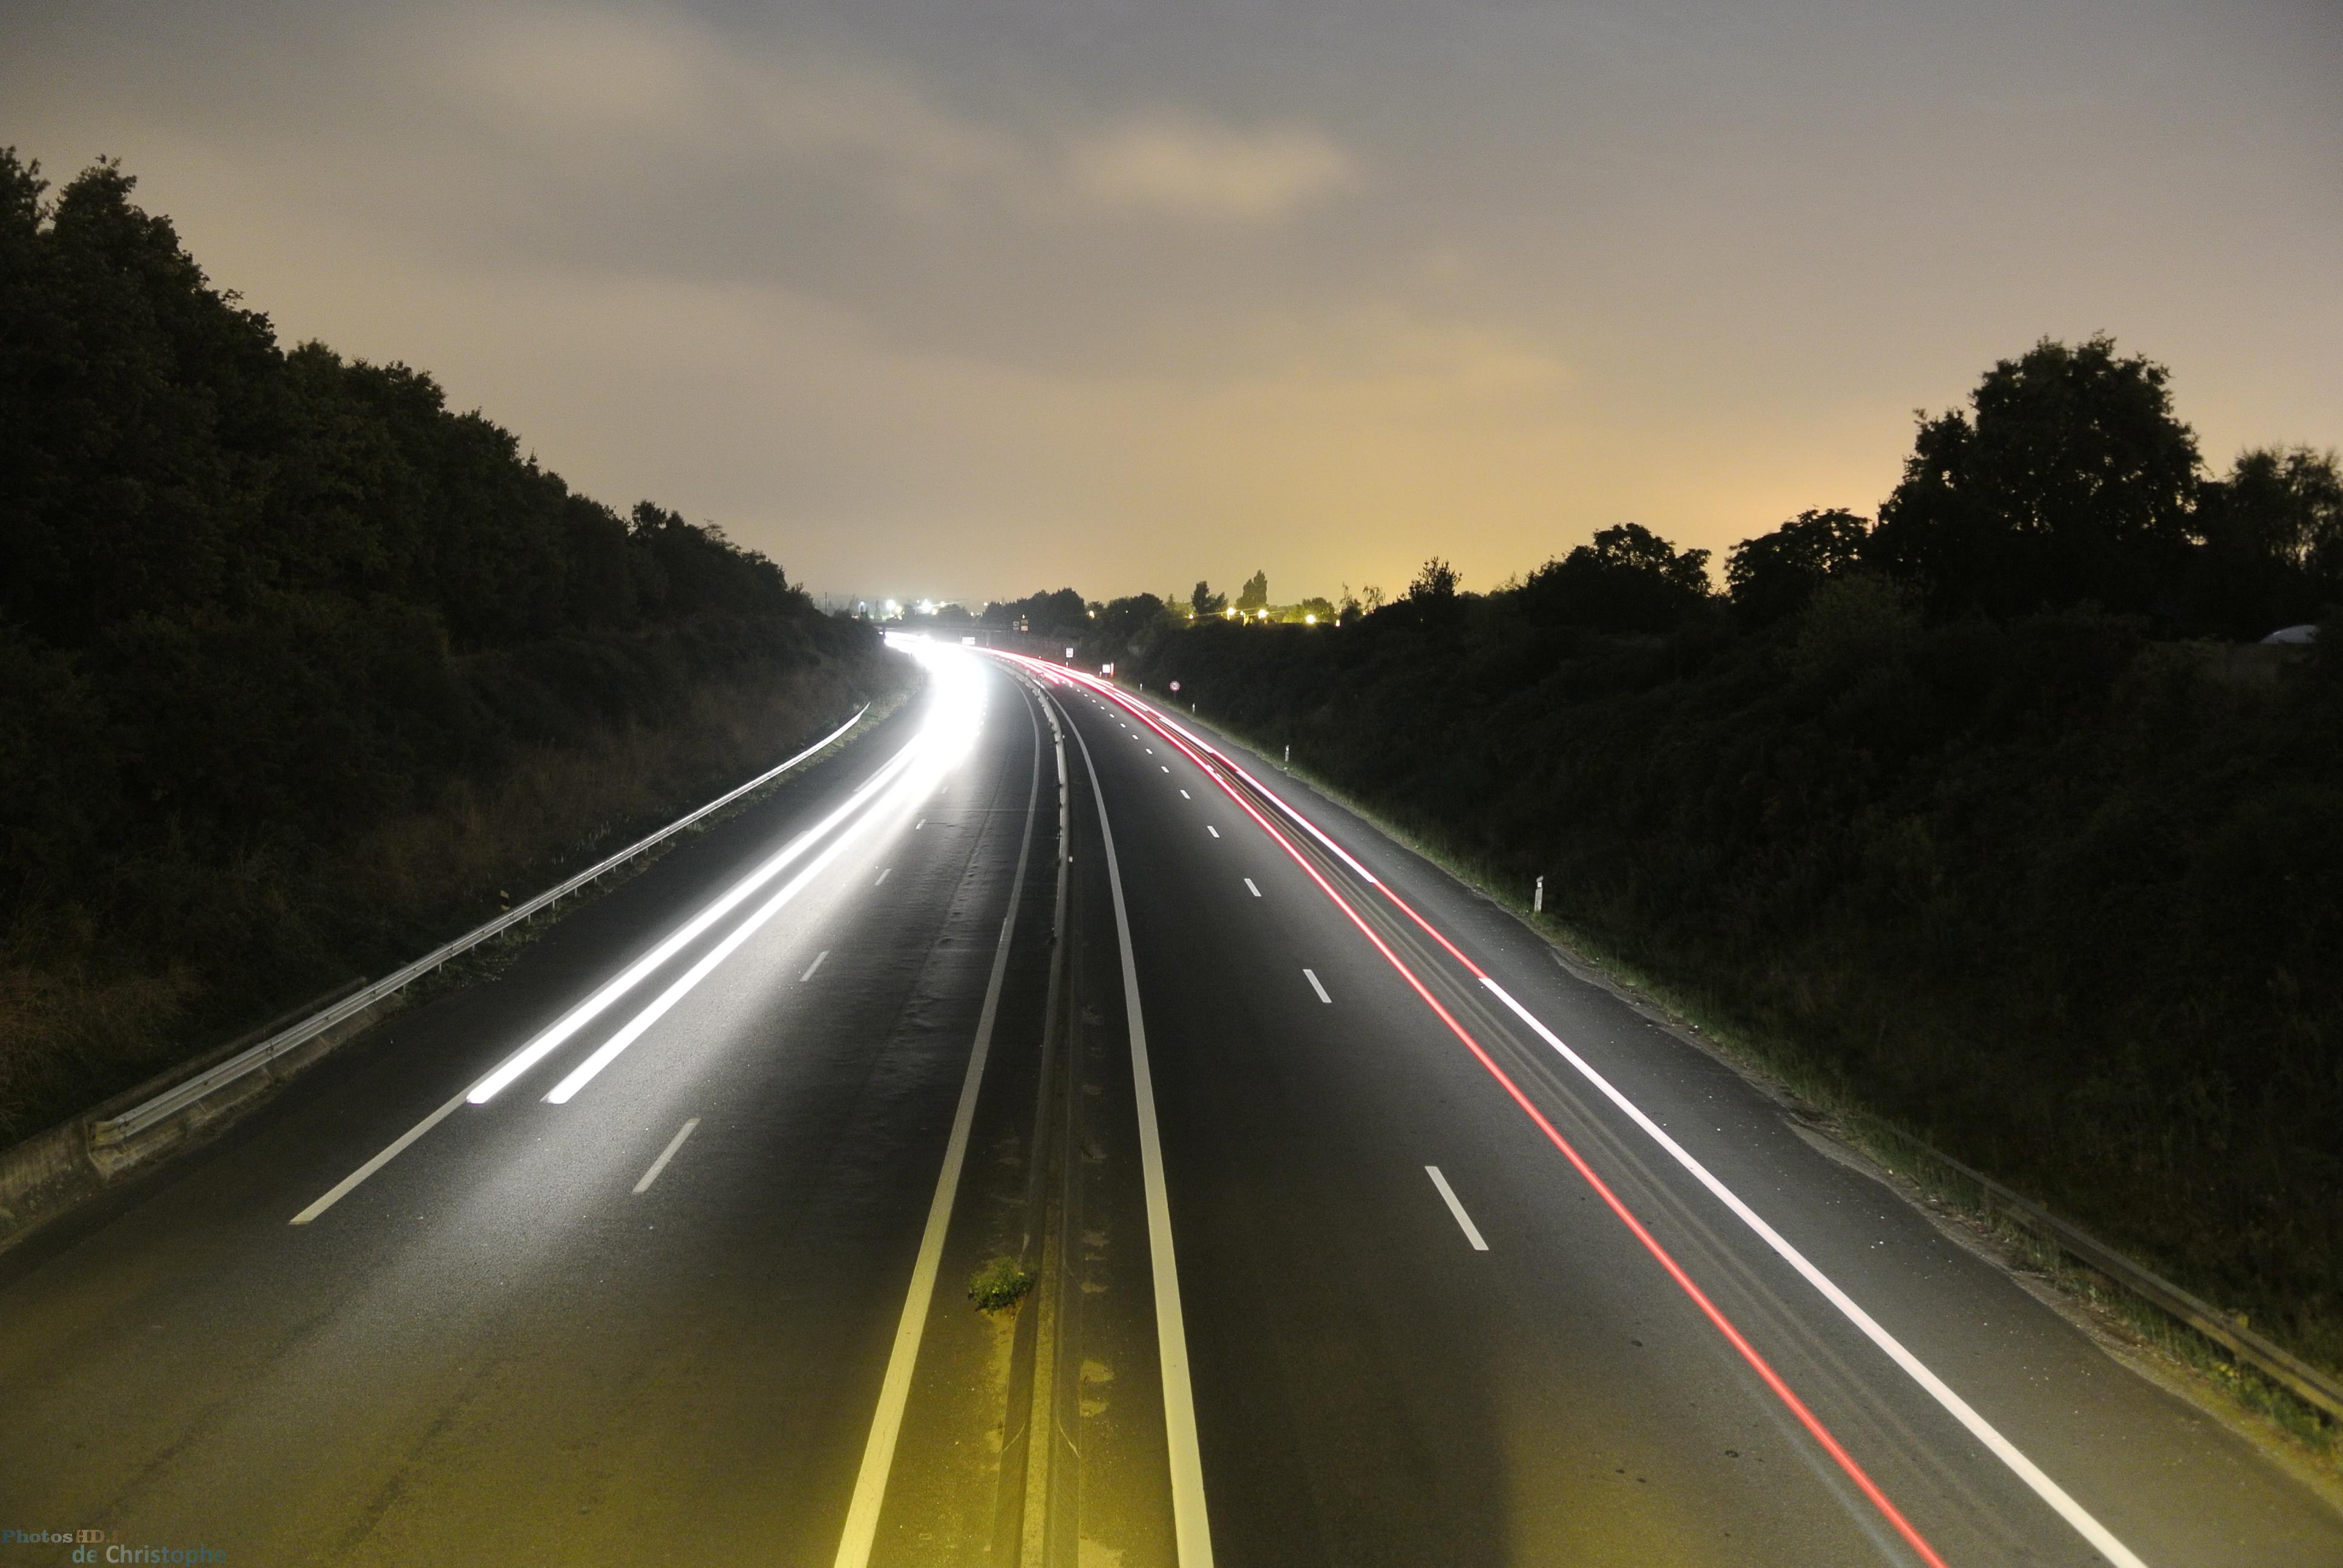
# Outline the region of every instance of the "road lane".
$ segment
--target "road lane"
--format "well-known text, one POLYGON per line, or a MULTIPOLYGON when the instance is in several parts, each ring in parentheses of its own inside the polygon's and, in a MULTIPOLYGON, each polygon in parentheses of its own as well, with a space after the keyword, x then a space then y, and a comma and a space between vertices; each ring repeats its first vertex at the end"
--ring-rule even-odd
POLYGON ((860 750, 779 801, 724 825, 549 931, 496 981, 445 996, 323 1064, 229 1136, 0 1262, 0 1376, 13 1415, 0 1433, 0 1493, 135 1543, 215 1546, 245 1562, 828 1562, 848 1495, 962 1074, 1026 811, 1034 742, 1019 698, 997 675, 978 749, 936 792, 853 848, 564 1104, 544 1100, 554 1076, 605 1038, 588 1029, 491 1104, 463 1105, 311 1225, 285 1220, 453 1091, 459 1091, 876 770, 860 750))
MULTIPOLYGON (((1063 1428, 1087 1457, 1057 1518, 1096 1550, 1184 1558, 1248 1563, 2094 1562, 2107 1554, 1912 1375, 1925 1367, 2125 1550, 2148 1564, 2343 1563, 2335 1515, 2209 1420, 2137 1377, 1855 1167, 1828 1156, 1737 1074, 1564 968, 1517 922, 1275 770, 1213 737, 1275 799, 1097 693, 1061 688, 1076 769, 1067 1215, 1063 1428), (1183 1440, 1172 1371, 1192 1389, 1193 1439, 1183 1440), (1168 1277, 1181 1335, 1158 1333, 1168 1277)), ((984 729, 960 767, 859 819, 840 809, 881 777, 897 744, 859 751, 565 920, 495 981, 447 996, 322 1067, 226 1138, 0 1261, 5 1489, 146 1544, 229 1546, 245 1561, 831 1562, 924 1242, 934 1279, 969 1270, 1029 1221, 1015 1150, 1041 1076, 1014 1063, 979 1108, 970 1046, 1009 930, 1008 1030, 1038 1040, 1048 918, 1011 909, 1041 729, 996 673, 984 729), (938 1252, 939 1172, 954 1130, 994 1171, 938 1252), (757 890, 670 946, 717 896, 833 817, 827 845, 757 890), (304 1226, 284 1221, 409 1131, 415 1136, 304 1226), (575 1029, 578 1001, 666 950, 575 1029), (557 1033, 481 1103, 470 1091, 557 1033)), ((981 1452, 1008 1339, 935 1289, 901 1422, 917 1485, 889 1494, 875 1561, 982 1561, 994 1494, 981 1452)))
MULTIPOLYGON (((1523 1560, 1912 1561, 1912 1551, 1849 1486, 1712 1332, 1686 1337, 1687 1310, 1618 1227, 1572 1222, 1587 1206, 1551 1150, 1524 1141, 1521 1113, 1490 1115, 1491 1081, 1451 1042, 1370 949, 1353 978, 1330 951, 1366 947, 1291 859, 1252 833, 1269 910, 1231 888, 1192 837, 1200 801, 1133 768, 1106 788, 1131 830, 1141 969, 1159 1024, 1164 1074, 1173 1206, 1182 1238, 1204 1236, 1192 1304, 1208 1471, 1229 1561, 1523 1560), (1452 1175, 1471 1150, 1483 1221, 1500 1240, 1494 1291, 1455 1274, 1453 1228, 1433 1255, 1394 1245, 1407 1231, 1384 1172, 1430 1126, 1452 1175), (1273 969, 1305 960, 1361 1006, 1338 1032, 1280 1002, 1273 969), (1395 1466, 1348 1439, 1363 1419, 1412 1458, 1395 1466), (1378 1296, 1408 1301, 1401 1327, 1375 1306, 1378 1296), (1346 1377, 1381 1386, 1381 1402, 1359 1398, 1346 1377)), ((1372 868, 1564 1035, 1735 1190, 1764 1203, 1782 1230, 2150 1563, 2343 1561, 2331 1513, 2200 1414, 2142 1381, 1868 1179, 1812 1149, 1748 1084, 1604 992, 1572 980, 1516 923, 1314 798, 1308 812, 1336 827, 1324 870, 1372 868)), ((1757 1238, 1503 1008, 1459 971, 1435 980, 1442 995, 1667 1243, 1950 1561, 2092 1562, 2091 1546, 1757 1238)), ((1426 973, 1456 967, 1437 940, 1386 910, 1383 935, 1426 973)), ((1185 760, 1180 777, 1218 792, 1185 760)))

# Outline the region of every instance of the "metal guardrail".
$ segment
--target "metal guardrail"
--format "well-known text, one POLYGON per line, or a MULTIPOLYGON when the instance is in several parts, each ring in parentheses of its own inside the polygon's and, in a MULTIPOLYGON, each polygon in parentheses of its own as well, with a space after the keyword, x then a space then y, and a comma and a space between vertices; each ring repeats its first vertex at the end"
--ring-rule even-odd
POLYGON ((115 1144, 177 1112, 356 1016, 474 947, 496 936, 822 751, 854 728, 870 709, 868 702, 845 723, 799 753, 613 855, 380 980, 356 990, 219 1063, 113 1117, 91 1124, 89 1137, 94 1147, 115 1144))
POLYGON ((2343 1384, 2215 1308, 1992 1179, 1915 1138, 1896 1134, 1918 1157, 1944 1167, 1978 1188, 1988 1205, 2223 1348, 2237 1361, 2248 1364, 2334 1421, 2343 1422, 2343 1384))

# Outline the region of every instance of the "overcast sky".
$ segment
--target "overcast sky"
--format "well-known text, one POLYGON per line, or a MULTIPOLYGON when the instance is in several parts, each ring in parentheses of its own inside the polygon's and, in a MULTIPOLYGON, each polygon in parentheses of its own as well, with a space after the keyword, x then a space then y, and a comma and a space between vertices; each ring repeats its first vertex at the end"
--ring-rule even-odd
POLYGON ((1958 403, 1996 357, 2102 330, 2172 367, 2179 407, 2217 467, 2246 444, 2343 441, 2343 2, 1726 0, 1510 5, 1296 0, 611 6, 108 4, 11 5, 0 62, 0 136, 62 180, 99 153, 119 156, 210 273, 297 339, 426 367, 582 489, 623 508, 642 496, 721 525, 817 589, 988 598, 1071 583, 1093 598, 1268 573, 1278 600, 1373 582, 1395 589, 1433 552, 1483 588, 1626 518, 1717 551, 1808 506, 1873 508, 1897 475, 1916 409, 1958 403))

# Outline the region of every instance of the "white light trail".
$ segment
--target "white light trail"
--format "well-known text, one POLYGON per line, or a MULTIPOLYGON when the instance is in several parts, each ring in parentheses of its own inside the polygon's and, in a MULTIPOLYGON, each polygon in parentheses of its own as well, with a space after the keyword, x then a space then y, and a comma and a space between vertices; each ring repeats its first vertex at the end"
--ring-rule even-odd
POLYGON ((973 669, 953 649, 948 654, 913 644, 943 689, 933 695, 933 714, 910 749, 915 761, 860 816, 841 829, 806 868, 742 921, 544 1097, 549 1103, 566 1104, 820 876, 874 825, 905 816, 934 787, 939 774, 957 763, 972 743, 984 704, 984 693, 973 669))
POLYGON ((919 743, 915 739, 826 819, 799 837, 697 915, 546 1029, 474 1086, 466 1098, 474 1105, 484 1104, 641 983, 643 980, 793 863, 835 827, 850 818, 910 767, 919 743))
POLYGON ((799 859, 819 841, 872 802, 918 764, 922 790, 938 783, 938 777, 969 749, 980 721, 985 697, 974 670, 924 644, 891 638, 928 664, 940 689, 930 695, 930 714, 918 734, 833 812, 796 839, 692 919, 552 1024, 477 1083, 466 1097, 473 1105, 485 1104, 612 1006, 677 954, 799 859))

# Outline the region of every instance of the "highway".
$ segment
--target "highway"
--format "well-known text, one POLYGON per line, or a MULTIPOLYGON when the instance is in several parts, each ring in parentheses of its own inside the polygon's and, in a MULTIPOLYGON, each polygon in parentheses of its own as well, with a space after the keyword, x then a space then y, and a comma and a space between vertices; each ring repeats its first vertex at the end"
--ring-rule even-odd
MULTIPOLYGON (((1567 970, 1513 918, 1188 715, 1069 673, 938 648, 927 694, 849 750, 551 928, 493 977, 439 996, 327 1060, 221 1138, 0 1256, 0 1522, 252 1563, 1692 1563, 2343 1564, 2343 1517, 2237 1435, 2125 1364, 1701 1049, 1567 970), (974 1268, 997 1254, 1039 1260, 1041 1282, 1012 1314, 980 1315, 960 1292, 974 1268)), ((68 1562, 67 1548, 9 1545, 13 1562, 68 1562)))

